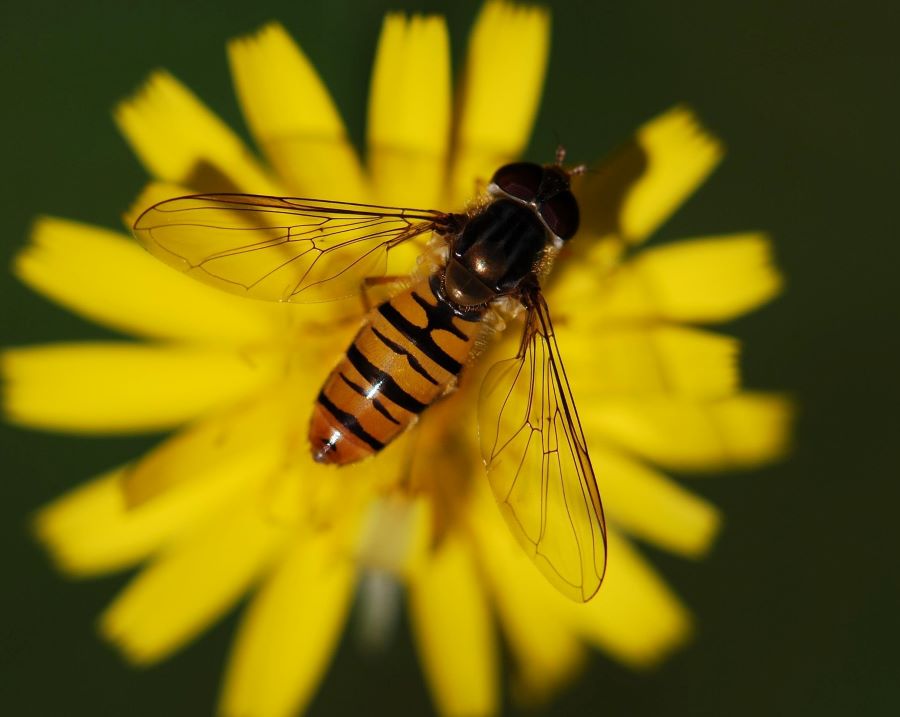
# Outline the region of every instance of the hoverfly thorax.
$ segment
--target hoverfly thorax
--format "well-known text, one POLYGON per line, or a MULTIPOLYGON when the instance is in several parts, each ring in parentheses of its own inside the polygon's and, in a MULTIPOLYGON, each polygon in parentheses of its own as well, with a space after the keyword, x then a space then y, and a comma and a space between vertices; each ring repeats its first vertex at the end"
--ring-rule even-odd
POLYGON ((495 298, 514 292, 525 278, 532 275, 549 247, 557 248, 577 231, 579 219, 578 205, 570 189, 569 174, 557 165, 542 166, 534 163, 515 163, 502 166, 494 175, 488 189, 493 201, 469 220, 451 245, 450 254, 444 277, 444 291, 450 300, 462 306, 485 305, 495 298))

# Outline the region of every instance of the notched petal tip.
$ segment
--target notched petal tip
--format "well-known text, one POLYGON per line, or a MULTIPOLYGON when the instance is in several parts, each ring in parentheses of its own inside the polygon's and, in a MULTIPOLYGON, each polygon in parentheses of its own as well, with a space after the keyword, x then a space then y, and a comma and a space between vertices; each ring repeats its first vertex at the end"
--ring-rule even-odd
POLYGON ((163 156, 157 157, 151 150, 149 121, 153 115, 158 113, 165 104, 180 99, 190 101, 189 92, 174 76, 165 69, 158 68, 151 72, 141 85, 127 98, 118 102, 113 109, 113 118, 120 131, 149 170, 162 176, 182 176, 186 173, 183 167, 178 167, 173 157, 167 161, 163 156))
MULTIPOLYGON (((739 388, 740 380, 738 361, 739 345, 736 339, 705 330, 661 322, 627 325, 604 322, 604 317, 583 313, 573 314, 568 324, 558 329, 559 341, 566 347, 567 365, 573 383, 586 400, 600 400, 604 397, 627 395, 668 395, 699 399, 712 399, 733 394, 739 388)), ((566 305, 581 305, 577 302, 595 300, 597 288, 591 294, 561 293, 566 305)))
POLYGON ((685 320, 704 321, 725 321, 763 305, 780 293, 784 279, 774 264, 771 240, 764 233, 739 233, 717 237, 710 237, 680 242, 645 253, 636 262, 640 272, 660 291, 660 305, 666 305, 668 315, 685 320))
POLYGON ((442 204, 451 122, 451 80, 449 38, 444 17, 417 15, 407 18, 403 13, 392 13, 385 16, 373 69, 368 112, 367 135, 372 182, 378 201, 383 203, 430 207, 442 204))
POLYGON ((332 197, 350 201, 366 201, 368 189, 356 152, 349 142, 343 121, 329 92, 313 65, 282 25, 270 22, 255 33, 231 41, 228 46, 228 57, 236 93, 246 122, 257 143, 279 175, 289 193, 298 196, 332 197))
POLYGON ((293 42, 284 26, 281 22, 275 20, 271 20, 264 23, 256 30, 233 38, 228 41, 227 47, 230 52, 232 49, 239 50, 257 44, 264 45, 270 43, 282 43, 293 42))
POLYGON ((598 290, 598 309, 606 321, 661 319, 707 323, 727 321, 759 307, 774 298, 782 289, 784 279, 773 263, 771 241, 762 233, 740 233, 735 234, 686 240, 644 250, 632 260, 620 266, 598 290))
POLYGON ((641 127, 636 134, 636 141, 649 158, 646 176, 636 185, 626 199, 622 217, 625 236, 632 240, 639 240, 649 235, 682 203, 697 189, 718 164, 725 152, 721 143, 701 126, 696 116, 687 106, 679 105, 641 127))
MULTIPOLYGON (((172 270, 153 258, 132 239, 119 232, 65 219, 43 216, 35 221, 29 244, 15 256, 13 273, 30 288, 86 318, 126 333, 194 342, 249 345, 265 343, 283 335, 287 319, 283 306, 244 301, 203 285, 172 270)), ((153 202, 184 192, 172 185, 157 184, 145 191, 132 210, 127 213, 126 221, 153 202)))
POLYGON ((713 401, 691 401, 668 398, 627 398, 606 400, 598 403, 592 412, 583 417, 586 430, 593 431, 625 449, 666 468, 700 472, 752 467, 782 458, 788 452, 794 410, 789 399, 779 394, 743 392, 713 401))
POLYGON ((723 156, 724 150, 720 141, 704 129, 691 109, 683 105, 679 105, 640 126, 633 138, 597 165, 596 169, 576 179, 573 185, 583 204, 582 232, 595 237, 617 236, 631 243, 637 243, 647 238, 691 195, 715 168, 723 156))
POLYGON ((197 191, 241 191, 278 195, 283 193, 233 132, 183 84, 166 70, 156 70, 133 96, 119 103, 113 113, 116 124, 148 171, 161 180, 191 186, 197 191))
POLYGON ((530 136, 542 92, 550 46, 550 16, 548 11, 537 6, 525 6, 500 1, 486 3, 478 17, 471 33, 466 61, 458 92, 458 116, 454 134, 454 151, 450 190, 453 206, 461 206, 470 199, 478 181, 487 181, 497 167, 517 157, 523 150, 530 136), (496 81, 498 76, 504 77, 502 82, 496 81))

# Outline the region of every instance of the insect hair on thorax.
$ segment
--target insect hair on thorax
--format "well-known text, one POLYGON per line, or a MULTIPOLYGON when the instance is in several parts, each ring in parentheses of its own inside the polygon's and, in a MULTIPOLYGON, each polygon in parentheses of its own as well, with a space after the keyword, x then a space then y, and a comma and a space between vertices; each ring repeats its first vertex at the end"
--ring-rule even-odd
POLYGON ((563 243, 557 236, 551 234, 551 238, 544 250, 539 256, 534 268, 534 272, 541 284, 549 274, 557 257, 562 249, 563 243))
POLYGON ((496 191, 491 191, 490 187, 477 192, 466 204, 463 213, 469 220, 486 209, 497 197, 496 191))
POLYGON ((450 243, 450 239, 452 235, 446 235, 436 232, 432 232, 431 236, 425 247, 424 251, 416 258, 417 270, 427 275, 444 268, 449 261, 450 243))

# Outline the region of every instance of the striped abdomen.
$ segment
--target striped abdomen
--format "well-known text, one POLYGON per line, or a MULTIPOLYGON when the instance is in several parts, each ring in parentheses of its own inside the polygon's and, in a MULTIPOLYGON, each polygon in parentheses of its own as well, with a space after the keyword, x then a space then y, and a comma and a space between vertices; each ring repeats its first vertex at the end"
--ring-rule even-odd
POLYGON ((464 318, 456 314, 448 304, 437 297, 432 284, 436 276, 406 290, 374 309, 342 359, 326 380, 314 407, 309 436, 314 458, 320 462, 342 464, 354 462, 377 452, 411 425, 420 413, 449 389, 462 370, 482 329, 481 317, 478 313, 464 318))

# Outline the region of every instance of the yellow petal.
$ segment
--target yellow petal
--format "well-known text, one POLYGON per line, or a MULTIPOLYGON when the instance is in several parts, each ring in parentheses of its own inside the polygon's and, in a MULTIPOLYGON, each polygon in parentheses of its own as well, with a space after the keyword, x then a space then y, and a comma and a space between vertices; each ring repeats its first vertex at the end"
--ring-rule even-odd
POLYGON ((220 475, 235 472, 274 474, 292 450, 288 443, 295 407, 282 396, 283 387, 279 385, 266 395, 242 402, 229 410, 182 431, 167 439, 130 467, 122 478, 121 490, 128 506, 133 509, 174 489, 180 489, 191 483, 218 480, 220 475), (260 464, 260 455, 269 457, 268 463, 260 464))
POLYGON ((609 555, 607 572, 601 589, 591 601, 582 605, 561 599, 557 604, 572 629, 576 629, 583 637, 608 652, 620 661, 635 668, 648 667, 656 663, 687 640, 692 630, 691 618, 686 609, 650 566, 631 545, 611 528, 608 532, 609 555))
MULTIPOLYGON (((595 290, 592 297, 600 320, 639 320, 659 318, 680 321, 716 322, 730 320, 772 299, 781 289, 783 279, 772 264, 770 242, 761 234, 740 234, 680 242, 644 251, 631 262, 624 265, 595 290)), ((586 288, 586 284, 577 282, 578 288, 586 288)))
POLYGON ((41 428, 85 433, 104 432, 137 432, 166 429, 233 402, 271 380, 275 367, 274 357, 211 349, 164 347, 99 342, 9 349, 2 354, 2 371, 5 378, 4 401, 7 414, 16 423, 41 428))
POLYGON ((262 303, 245 301, 202 285, 164 265, 121 234, 89 225, 45 216, 36 222, 29 245, 15 259, 14 271, 20 279, 37 291, 86 318, 124 332, 160 338, 189 340, 198 342, 259 343, 281 334, 286 323, 284 307, 270 307, 262 303))
POLYGON ((598 394, 626 395, 664 393, 691 398, 715 398, 733 393, 738 387, 737 341, 732 338, 693 328, 667 325, 599 328, 592 312, 571 311, 557 330, 558 340, 565 354, 568 374, 577 396, 583 391, 598 394))
POLYGON ((718 533, 721 517, 717 508, 702 498, 692 493, 657 471, 619 452, 601 444, 591 446, 591 460, 597 471, 599 485, 607 517, 614 524, 631 535, 670 551, 691 557, 701 557, 709 548, 718 533))
POLYGON ((548 12, 542 8, 492 0, 484 5, 472 32, 459 94, 459 120, 455 131, 454 164, 451 170, 451 201, 453 207, 460 207, 474 196, 477 181, 487 182, 498 167, 520 155, 529 139, 541 96, 549 48, 550 34, 550 20, 548 12))
MULTIPOLYGON (((713 470, 730 467, 751 466, 778 458, 785 454, 788 448, 792 412, 790 402, 782 396, 759 393, 743 393, 720 400, 700 402, 661 398, 607 399, 594 403, 590 410, 582 410, 581 418, 592 445, 608 440, 666 467, 678 470, 713 470)), ((591 405, 589 396, 582 398, 581 406, 591 405)))
MULTIPOLYGON (((503 593, 497 595, 498 615, 515 661, 515 672, 513 682, 513 691, 517 701, 528 704, 543 704, 572 681, 584 666, 585 652, 577 634, 561 621, 546 610, 546 603, 525 592, 513 594, 513 590, 521 587, 522 581, 502 586, 503 593)), ((519 564, 523 568, 534 572, 534 566, 519 564)))
POLYGON ((288 717, 303 711, 315 692, 338 641, 352 595, 354 571, 351 564, 326 537, 298 541, 274 573, 262 587, 243 618, 228 668, 221 697, 220 712, 227 717, 288 717))
POLYGON ((197 191, 239 191, 273 195, 283 194, 279 187, 267 174, 236 135, 185 86, 166 71, 158 71, 151 75, 144 87, 132 98, 119 104, 115 112, 115 121, 148 171, 158 179, 192 187, 197 191))
POLYGON ((690 109, 678 106, 641 126, 633 139, 597 167, 595 171, 577 178, 574 184, 582 211, 582 232, 597 237, 613 235, 625 238, 629 242, 641 241, 655 231, 697 188, 717 165, 723 154, 720 142, 703 131, 690 109))
POLYGON ((409 586, 411 618, 420 659, 438 712, 446 717, 492 715, 499 709, 497 652, 488 603, 466 545, 458 535, 451 533, 412 577, 409 586))
POLYGON ((451 94, 449 42, 444 18, 437 16, 415 16, 409 19, 399 12, 385 16, 373 71, 368 120, 369 163, 376 201, 383 204, 430 208, 442 206, 447 151, 450 138, 451 94))
POLYGON ((227 47, 234 83, 244 116, 257 142, 292 194, 348 201, 368 201, 367 190, 360 165, 333 100, 310 62, 280 24, 271 22, 255 34, 234 40, 227 47))
MULTIPOLYGON (((88 576, 124 568, 135 564, 216 516, 227 507, 251 497, 250 490, 258 490, 259 482, 281 457, 270 441, 249 446, 242 455, 210 463, 203 478, 184 482, 180 487, 136 508, 128 508, 122 487, 130 468, 115 469, 73 490, 40 510, 34 520, 35 532, 61 570, 76 576, 88 576)), ((188 470, 196 465, 187 462, 182 468, 188 470)))
POLYGON ((515 542, 487 491, 482 488, 472 506, 474 510, 471 523, 477 534, 479 545, 477 554, 494 601, 501 626, 515 662, 515 690, 518 700, 529 703, 544 702, 574 677, 583 664, 584 654, 579 638, 559 616, 556 610, 557 595, 515 542))
MULTIPOLYGON (((635 667, 648 665, 658 660, 685 640, 690 631, 690 618, 685 609, 651 568, 613 526, 608 526, 608 555, 606 576, 597 595, 587 603, 573 602, 557 592, 535 568, 502 525, 496 507, 490 506, 494 514, 485 513, 486 507, 477 508, 471 523, 483 540, 478 554, 486 568, 489 581, 495 586, 500 618, 506 625, 509 603, 529 601, 542 617, 531 625, 532 630, 553 630, 553 634, 546 636, 551 653, 532 655, 532 659, 548 661, 555 655, 555 662, 544 667, 564 677, 566 651, 559 651, 568 635, 574 634, 604 648, 617 659, 635 667)), ((511 630, 508 639, 515 652, 529 635, 513 635, 511 630)), ((602 471, 598 469, 598 478, 603 479, 602 471)), ((539 652, 540 643, 533 647, 539 652)))
POLYGON ((173 546, 136 576, 103 614, 99 625, 103 635, 121 649, 128 659, 138 664, 148 664, 162 659, 183 646, 225 613, 252 585, 278 554, 288 535, 285 526, 265 518, 253 503, 245 501, 241 506, 227 512, 173 546))
POLYGON ((453 529, 458 515, 465 507, 472 483, 484 482, 480 450, 477 440, 476 419, 477 396, 470 390, 480 386, 482 376, 478 373, 483 367, 476 362, 468 376, 464 371, 463 378, 469 387, 453 393, 429 408, 417 425, 415 434, 416 444, 408 470, 409 489, 413 494, 425 496, 429 503, 429 515, 433 522, 433 533, 439 535, 453 529))
MULTIPOLYGON (((346 471, 335 471, 334 467, 316 463, 313 459, 308 438, 309 413, 321 384, 308 382, 302 374, 299 378, 309 390, 294 393, 282 403, 289 416, 279 420, 289 424, 282 454, 281 468, 272 474, 261 496, 265 511, 274 519, 304 524, 332 523, 336 515, 363 525, 365 515, 376 496, 395 486, 403 474, 404 459, 408 454, 408 438, 402 435, 376 456, 354 465, 346 471), (345 479, 352 474, 352 480, 345 479)), ((359 548, 359 535, 346 536, 346 551, 355 553, 359 548)), ((389 543, 394 539, 402 540, 403 527, 392 537, 386 537, 389 543)))

